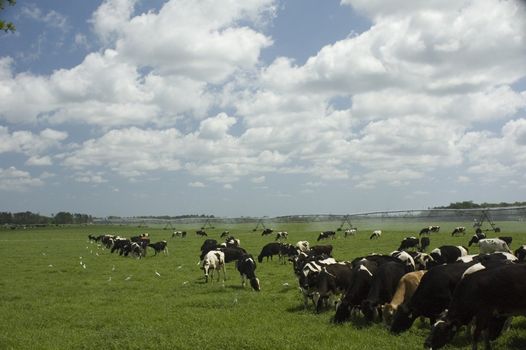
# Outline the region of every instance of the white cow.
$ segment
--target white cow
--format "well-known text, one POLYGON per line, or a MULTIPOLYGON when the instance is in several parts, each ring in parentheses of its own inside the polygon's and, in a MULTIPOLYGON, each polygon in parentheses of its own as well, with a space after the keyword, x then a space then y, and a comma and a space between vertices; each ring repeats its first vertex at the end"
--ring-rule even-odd
POLYGON ((208 282, 209 272, 210 274, 210 278, 213 279, 213 274, 215 269, 217 272, 217 279, 219 282, 220 275, 220 271, 223 271, 224 280, 226 280, 225 265, 225 257, 223 251, 218 251, 212 250, 206 254, 202 262, 201 268, 204 270, 205 277, 205 281, 208 282))
POLYGON ((479 249, 480 254, 492 253, 497 252, 503 252, 512 253, 506 242, 498 238, 487 238, 485 239, 481 239, 478 241, 479 249))
POLYGON ((379 238, 381 236, 382 232, 381 230, 375 230, 370 237, 370 239, 377 238, 379 238))

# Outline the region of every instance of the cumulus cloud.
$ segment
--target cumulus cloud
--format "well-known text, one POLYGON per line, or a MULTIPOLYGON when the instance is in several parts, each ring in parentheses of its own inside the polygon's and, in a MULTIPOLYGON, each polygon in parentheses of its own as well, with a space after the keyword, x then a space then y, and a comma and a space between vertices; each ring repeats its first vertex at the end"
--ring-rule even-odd
POLYGON ((50 155, 45 155, 46 152, 62 146, 63 141, 67 139, 69 133, 47 128, 36 134, 30 131, 15 131, 11 133, 7 127, 0 126, 0 154, 9 152, 20 153, 30 156, 27 162, 28 165, 49 165, 52 163, 50 155))
POLYGON ((0 190, 7 191, 26 191, 32 188, 41 186, 44 184, 43 181, 38 178, 33 178, 30 173, 13 167, 8 167, 10 168, 4 169, 0 168, 0 190))
POLYGON ((206 187, 204 183, 197 181, 193 182, 188 183, 188 186, 191 187, 198 188, 202 188, 206 187))

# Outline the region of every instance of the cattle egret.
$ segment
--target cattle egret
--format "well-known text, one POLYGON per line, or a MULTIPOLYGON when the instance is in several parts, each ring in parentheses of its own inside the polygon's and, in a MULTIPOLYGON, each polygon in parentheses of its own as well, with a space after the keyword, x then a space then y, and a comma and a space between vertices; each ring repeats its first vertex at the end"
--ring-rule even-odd
POLYGON ((53 265, 51 264, 49 265, 47 266, 49 267, 53 267, 53 265))
POLYGON ((131 279, 132 276, 129 276, 125 278, 126 281, 131 279))
POLYGON ((85 269, 86 269, 86 265, 84 264, 81 266, 85 269))
POLYGON ((178 266, 177 269, 181 269, 182 267, 183 266, 178 266))
POLYGON ((161 276, 160 273, 159 274, 156 270, 155 273, 155 274, 160 277, 161 276))
POLYGON ((111 275, 108 280, 109 281, 113 280, 112 279, 111 275))
POLYGON ((284 284, 283 282, 283 286, 289 286, 289 283, 285 282, 284 284))
POLYGON ((188 284, 188 281, 184 281, 183 284, 184 285, 188 284))
POLYGON ((115 271, 115 266, 113 264, 112 271, 115 271))

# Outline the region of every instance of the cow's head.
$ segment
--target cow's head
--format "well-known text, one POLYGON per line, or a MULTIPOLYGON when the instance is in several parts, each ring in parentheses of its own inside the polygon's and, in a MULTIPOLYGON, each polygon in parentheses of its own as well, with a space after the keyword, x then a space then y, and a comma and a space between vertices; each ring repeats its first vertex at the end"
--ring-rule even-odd
POLYGON ((342 300, 341 302, 337 304, 336 308, 336 312, 333 321, 336 323, 342 323, 346 321, 350 318, 351 308, 351 306, 349 302, 345 300, 342 300))
POLYGON ((395 333, 399 333, 405 331, 409 329, 413 323, 416 317, 408 306, 404 304, 401 304, 393 315, 392 323, 390 329, 391 332, 395 333))
POLYGON ((433 326, 429 335, 425 340, 424 345, 426 348, 437 349, 441 348, 447 344, 453 337, 456 332, 457 328, 455 324, 449 321, 439 320, 433 326))
POLYGON ((250 284, 252 288, 256 291, 260 291, 260 283, 258 278, 254 277, 255 278, 250 279, 250 284))

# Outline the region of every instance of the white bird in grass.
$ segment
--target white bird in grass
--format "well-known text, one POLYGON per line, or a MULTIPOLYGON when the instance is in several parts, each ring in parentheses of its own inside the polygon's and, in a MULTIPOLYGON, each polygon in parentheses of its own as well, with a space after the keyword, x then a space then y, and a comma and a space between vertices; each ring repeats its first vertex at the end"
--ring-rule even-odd
POLYGON ((108 282, 112 280, 112 279, 111 275, 108 280, 108 282))
POLYGON ((132 276, 129 276, 125 278, 126 281, 131 279, 132 276))
POLYGON ((177 269, 181 269, 182 267, 182 265, 181 265, 177 267, 177 269))
POLYGON ((188 281, 184 281, 183 284, 183 285, 187 285, 189 282, 188 281))
POLYGON ((155 271, 155 274, 160 277, 161 276, 159 272, 155 271))
POLYGON ((86 269, 86 265, 84 264, 81 266, 85 269, 86 269))
POLYGON ((115 271, 115 266, 113 264, 112 271, 115 271))
POLYGON ((283 286, 289 286, 289 283, 285 282, 284 284, 283 282, 283 286))
POLYGON ((49 267, 53 267, 53 265, 51 264, 49 265, 47 266, 49 267))

